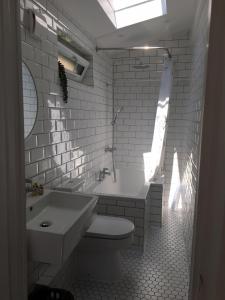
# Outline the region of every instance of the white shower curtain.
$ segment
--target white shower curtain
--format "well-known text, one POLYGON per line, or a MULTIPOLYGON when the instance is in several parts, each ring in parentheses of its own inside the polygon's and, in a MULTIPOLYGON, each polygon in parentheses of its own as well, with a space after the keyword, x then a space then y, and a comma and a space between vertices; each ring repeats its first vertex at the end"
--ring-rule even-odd
POLYGON ((151 152, 144 154, 145 172, 146 181, 152 180, 162 176, 162 169, 164 157, 166 136, 167 130, 167 121, 169 109, 169 105, 172 86, 172 79, 173 81, 172 72, 172 63, 171 59, 166 61, 164 70, 162 74, 161 81, 160 90, 157 108, 156 115, 154 130, 151 152))

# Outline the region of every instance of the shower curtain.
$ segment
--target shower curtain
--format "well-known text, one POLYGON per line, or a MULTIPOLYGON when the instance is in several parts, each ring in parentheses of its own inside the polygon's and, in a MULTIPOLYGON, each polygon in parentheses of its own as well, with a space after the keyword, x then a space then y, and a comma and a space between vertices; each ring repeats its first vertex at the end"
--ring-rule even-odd
POLYGON ((159 96, 156 114, 155 124, 153 137, 152 146, 149 159, 149 175, 148 173, 149 180, 155 179, 161 177, 163 172, 163 165, 165 149, 166 138, 167 132, 167 121, 169 109, 170 98, 172 86, 172 79, 173 81, 172 72, 172 60, 168 59, 165 63, 165 68, 162 74, 160 88, 159 96))

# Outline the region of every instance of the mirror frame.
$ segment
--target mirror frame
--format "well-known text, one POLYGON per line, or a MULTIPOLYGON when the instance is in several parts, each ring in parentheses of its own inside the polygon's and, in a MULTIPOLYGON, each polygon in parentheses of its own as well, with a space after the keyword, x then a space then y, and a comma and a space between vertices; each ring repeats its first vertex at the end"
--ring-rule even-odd
MULTIPOLYGON (((34 76, 31 69, 33 68, 30 68, 29 63, 26 59, 22 58, 21 70, 23 68, 23 64, 24 64, 30 73, 31 77, 33 81, 34 86, 36 91, 37 101, 36 108, 37 106, 36 112, 36 116, 32 127, 29 133, 25 138, 24 136, 24 142, 28 142, 27 141, 32 135, 32 133, 34 129, 37 122, 39 110, 39 104, 38 106, 39 101, 39 97, 37 87, 34 76)), ((22 79, 22 93, 23 91, 23 77, 22 79)), ((23 110, 23 120, 24 118, 24 108, 23 110)), ((24 97, 23 98, 24 100, 24 97)), ((24 102, 23 103, 24 105, 24 102)))

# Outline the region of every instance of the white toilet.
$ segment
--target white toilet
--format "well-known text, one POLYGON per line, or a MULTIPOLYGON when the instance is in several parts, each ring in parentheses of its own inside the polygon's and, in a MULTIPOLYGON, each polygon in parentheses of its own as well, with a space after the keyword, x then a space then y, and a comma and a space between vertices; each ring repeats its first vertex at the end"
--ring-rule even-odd
POLYGON ((97 215, 78 246, 78 256, 79 276, 81 277, 99 280, 110 281, 114 281, 119 280, 121 276, 120 255, 120 250, 124 249, 130 246, 133 240, 134 224, 128 220, 122 218, 99 215, 97 215))
MULTIPOLYGON (((121 276, 120 255, 120 250, 124 249, 130 246, 133 240, 134 224, 129 220, 117 217, 98 215, 93 215, 93 221, 78 246, 78 276, 81 278, 86 278, 107 281, 115 281, 119 280, 121 276)), ((73 184, 70 180, 69 182, 59 186, 55 189, 70 192, 76 191, 72 188, 73 184)), ((74 181, 74 186, 77 184, 74 181)))

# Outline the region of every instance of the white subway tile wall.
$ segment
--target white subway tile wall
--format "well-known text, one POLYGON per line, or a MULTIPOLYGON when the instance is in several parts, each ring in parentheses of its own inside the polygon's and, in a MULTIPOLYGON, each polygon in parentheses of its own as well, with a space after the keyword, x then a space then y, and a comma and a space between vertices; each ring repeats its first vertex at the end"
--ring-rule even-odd
MULTIPOLYGON (((131 50, 115 54, 113 58, 114 67, 115 89, 115 105, 124 108, 118 118, 116 128, 116 146, 117 150, 115 155, 117 167, 132 166, 138 169, 144 169, 144 164, 143 153, 150 152, 152 143, 159 92, 160 87, 161 75, 164 68, 165 54, 165 50, 151 50, 135 51, 131 50), (143 71, 134 67, 141 64, 150 66, 143 71)), ((160 41, 157 45, 169 48, 172 55, 173 65, 173 85, 170 100, 170 104, 167 133, 167 141, 165 155, 164 171, 165 175, 164 194, 164 205, 167 206, 169 195, 171 188, 171 180, 173 168, 173 161, 174 153, 177 152, 181 163, 184 156, 184 149, 183 142, 186 131, 187 120, 185 118, 184 111, 189 101, 189 96, 191 65, 192 59, 189 36, 187 34, 178 36, 173 40, 168 40, 160 41)), ((180 176, 179 171, 175 170, 178 176, 180 176)))
POLYGON ((191 77, 191 81, 190 98, 185 107, 184 114, 186 122, 186 129, 184 143, 184 154, 182 172, 182 182, 181 193, 183 201, 183 210, 184 214, 183 223, 185 243, 187 250, 188 261, 190 266, 191 260, 192 246, 193 230, 195 225, 194 220, 196 190, 198 182, 199 161, 201 137, 202 117, 204 102, 204 92, 206 72, 208 45, 209 37, 208 33, 209 15, 209 9, 210 1, 200 1, 199 13, 195 19, 192 36, 193 44, 193 57, 191 77))
MULTIPOLYGON (((111 120, 112 116, 112 60, 104 54, 96 54, 93 42, 79 30, 74 21, 70 20, 63 11, 56 8, 54 2, 42 0, 38 1, 47 20, 48 28, 44 31, 41 39, 30 35, 23 27, 22 20, 24 7, 29 8, 39 8, 35 1, 21 0, 21 17, 22 57, 34 77, 38 98, 38 112, 37 121, 29 138, 25 140, 26 176, 42 184, 54 186, 69 178, 80 177, 85 178, 86 187, 90 185, 95 181, 95 172, 104 167, 111 168, 111 156, 103 151, 106 145, 111 144, 112 136, 111 120), (69 95, 68 104, 63 103, 61 89, 58 78, 57 49, 56 23, 68 31, 80 44, 84 49, 93 55, 90 69, 86 74, 84 81, 85 85, 69 79, 68 84, 69 95)), ((29 289, 50 266, 34 262, 29 262, 28 277, 29 289)))
MULTIPOLYGON (((191 260, 195 199, 198 171, 199 153, 201 126, 201 116, 203 109, 204 84, 208 36, 207 26, 208 10, 208 1, 202 2, 201 16, 196 16, 196 20, 192 30, 192 39, 187 35, 178 37, 171 41, 162 41, 158 44, 169 48, 172 54, 173 66, 173 85, 170 103, 164 165, 163 205, 175 209, 180 209, 183 214, 183 230, 189 266, 191 260)), ((117 167, 134 166, 139 169, 144 169, 143 152, 150 152, 151 148, 160 83, 160 78, 163 68, 164 59, 162 50, 147 52, 149 51, 125 51, 114 55, 115 102, 118 107, 123 106, 123 111, 119 116, 116 127, 116 159, 117 167), (132 66, 142 64, 150 64, 148 71, 143 72, 136 69, 132 66)), ((152 214, 157 212, 157 205, 151 209, 152 214)))
MULTIPOLYGON (((22 26, 22 51, 23 59, 28 66, 35 80, 38 96, 38 114, 37 121, 30 137, 25 141, 26 153, 26 176, 49 186, 54 186, 68 178, 78 177, 84 177, 86 186, 91 185, 95 179, 95 172, 102 167, 111 167, 111 155, 105 153, 104 149, 106 145, 111 144, 112 90, 112 60, 103 54, 101 55, 95 53, 94 45, 69 19, 62 10, 58 10, 50 1, 38 1, 42 8, 42 12, 47 19, 48 27, 43 33, 42 39, 30 35, 22 26), (94 86, 89 86, 81 84, 69 79, 68 84, 69 95, 68 104, 64 104, 58 77, 56 24, 58 23, 62 27, 80 43, 84 49, 93 55, 92 65, 88 77, 92 73, 94 86)), ((23 14, 23 7, 29 7, 40 8, 34 2, 21 0, 21 22, 23 14)))
MULTIPOLYGON (((87 33, 83 34, 74 21, 61 9, 57 8, 53 0, 39 0, 48 25, 40 40, 25 31, 21 22, 22 52, 23 58, 34 77, 38 95, 38 114, 37 121, 31 135, 25 142, 26 176, 45 185, 54 186, 70 178, 80 177, 85 178, 85 188, 93 184, 95 180, 95 174, 100 168, 107 167, 111 170, 111 155, 104 152, 105 145, 111 145, 112 137, 112 78, 115 78, 115 105, 125 107, 118 117, 115 134, 117 151, 115 153, 117 168, 130 166, 139 169, 144 169, 143 153, 150 152, 151 148, 160 83, 161 74, 164 67, 164 54, 163 50, 143 51, 125 51, 114 55, 112 60, 104 54, 96 54, 94 43, 87 33), (82 48, 87 50, 93 57, 90 68, 86 74, 84 85, 69 79, 68 84, 69 94, 68 105, 63 102, 61 89, 58 78, 56 24, 58 23, 78 41, 82 48), (150 65, 146 70, 139 70, 133 67, 141 63, 150 65)), ((159 41, 158 46, 169 47, 172 54, 174 65, 173 74, 174 78, 168 122, 164 169, 165 173, 165 182, 163 190, 164 197, 163 204, 167 206, 171 188, 174 184, 177 189, 176 199, 172 199, 176 206, 182 194, 182 208, 186 216, 184 223, 184 234, 188 255, 190 261, 192 232, 198 160, 203 91, 204 83, 202 79, 204 74, 207 38, 206 26, 207 10, 208 1, 205 1, 201 14, 194 26, 194 46, 192 50, 188 35, 181 35, 171 40, 159 41), (180 180, 181 186, 171 180, 174 174, 180 180), (174 168, 174 161, 176 157, 178 169, 174 168)), ((134 221, 136 226, 136 235, 139 239, 138 243, 143 241, 144 215, 144 207, 138 207, 139 203, 126 203, 118 200, 116 204, 112 203, 107 206, 103 203, 97 207, 100 213, 104 213, 124 216, 134 221)), ((35 283, 46 266, 38 263, 29 263, 29 284, 35 283)), ((161 222, 161 213, 158 208, 157 195, 152 192, 155 196, 151 209, 157 223, 161 222)), ((36 3, 29 0, 21 0, 21 20, 24 7, 39 7, 36 3)))

